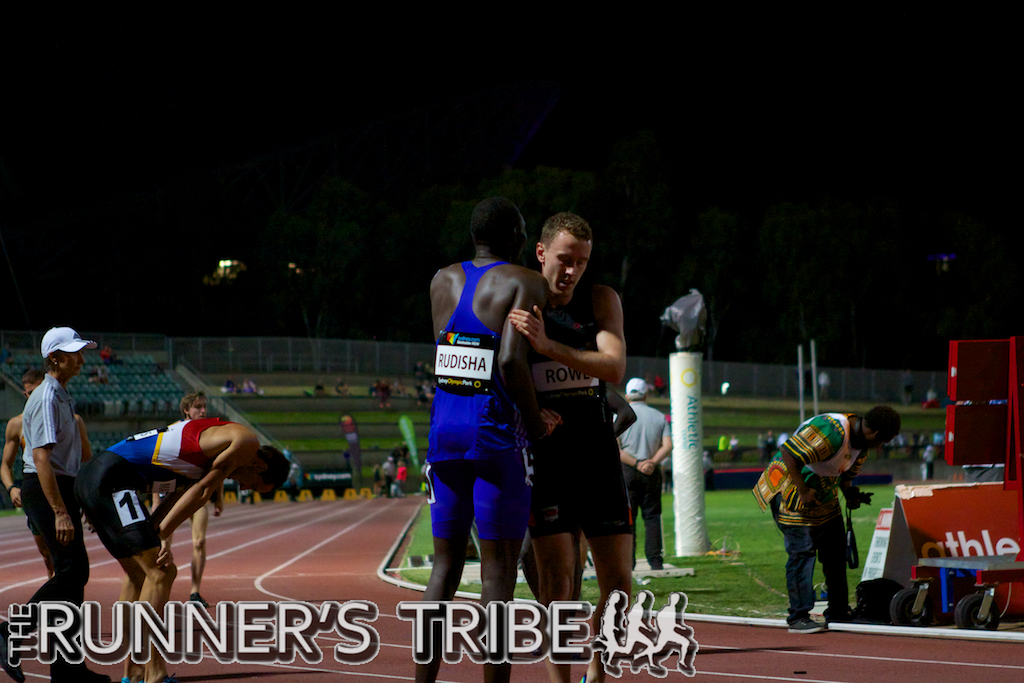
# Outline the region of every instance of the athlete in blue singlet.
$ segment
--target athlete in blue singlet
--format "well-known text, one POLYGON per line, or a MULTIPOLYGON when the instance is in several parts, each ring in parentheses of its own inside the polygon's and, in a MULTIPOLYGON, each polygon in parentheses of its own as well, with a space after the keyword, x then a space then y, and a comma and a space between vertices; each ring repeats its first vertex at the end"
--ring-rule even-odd
MULTIPOLYGON (((434 400, 426 470, 434 539, 434 562, 424 601, 452 600, 461 577, 471 525, 475 516, 481 540, 482 603, 512 600, 516 574, 516 564, 528 520, 530 496, 529 441, 540 441, 558 421, 554 413, 541 414, 527 360, 529 345, 506 319, 512 309, 544 305, 546 286, 539 273, 508 263, 518 257, 525 240, 525 224, 515 204, 504 198, 491 198, 480 203, 474 210, 470 226, 476 252, 475 259, 439 270, 431 282, 432 317, 436 336, 435 372, 439 384, 434 400)), ((427 683, 436 679, 442 642, 434 638, 435 651, 431 663, 417 665, 416 682, 427 683)), ((485 665, 485 680, 494 683, 509 680, 510 665, 485 665)))

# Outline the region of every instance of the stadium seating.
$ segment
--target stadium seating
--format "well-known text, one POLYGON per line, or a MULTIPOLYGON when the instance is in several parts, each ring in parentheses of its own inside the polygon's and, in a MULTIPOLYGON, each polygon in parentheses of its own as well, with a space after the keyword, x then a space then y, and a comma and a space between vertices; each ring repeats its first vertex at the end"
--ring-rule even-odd
MULTIPOLYGON (((138 420, 147 418, 172 421, 178 417, 178 403, 185 390, 148 355, 121 356, 118 363, 105 366, 110 378, 107 383, 90 383, 89 379, 103 363, 97 354, 87 352, 85 365, 80 375, 70 380, 67 387, 69 392, 76 401, 77 412, 85 418, 90 428, 90 439, 95 453, 133 433, 120 431, 102 431, 103 420, 138 420)), ((42 360, 37 355, 15 354, 12 374, 18 377, 30 367, 42 369, 42 360)))

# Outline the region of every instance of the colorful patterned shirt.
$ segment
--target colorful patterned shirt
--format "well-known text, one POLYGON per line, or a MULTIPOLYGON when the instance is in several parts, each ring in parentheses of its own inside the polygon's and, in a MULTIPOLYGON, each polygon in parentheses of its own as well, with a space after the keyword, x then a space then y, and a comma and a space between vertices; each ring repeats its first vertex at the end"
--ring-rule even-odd
POLYGON ((867 456, 868 450, 854 450, 850 444, 850 430, 857 416, 851 414, 829 413, 813 417, 801 424, 792 437, 787 440, 769 463, 752 491, 762 510, 766 509, 776 495, 782 495, 778 521, 782 525, 801 526, 817 526, 841 515, 838 490, 843 480, 850 481, 855 478, 867 456), (800 503, 796 485, 790 480, 782 456, 784 450, 802 466, 801 475, 808 486, 815 491, 818 504, 809 507, 800 503))

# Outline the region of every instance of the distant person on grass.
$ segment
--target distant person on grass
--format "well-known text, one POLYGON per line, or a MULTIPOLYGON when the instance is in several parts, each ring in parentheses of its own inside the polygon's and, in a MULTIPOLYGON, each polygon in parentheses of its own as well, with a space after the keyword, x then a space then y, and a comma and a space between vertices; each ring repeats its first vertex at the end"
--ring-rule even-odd
POLYGON ((826 628, 809 616, 814 604, 813 573, 816 553, 821 562, 828 591, 828 608, 825 613, 826 623, 851 621, 846 574, 846 543, 838 492, 842 491, 848 508, 855 509, 862 503, 870 503, 871 494, 863 494, 852 483, 872 448, 878 448, 893 439, 900 431, 900 416, 888 406, 877 406, 862 417, 852 414, 829 413, 816 416, 802 423, 769 463, 752 492, 763 511, 770 507, 774 518, 783 535, 787 554, 786 575, 789 600, 788 630, 793 633, 816 633, 826 628))
POLYGON ((619 436, 620 459, 624 479, 629 496, 633 536, 633 564, 635 568, 636 546, 636 522, 639 510, 642 514, 645 527, 645 555, 652 570, 663 570, 662 515, 661 495, 662 491, 662 478, 661 463, 671 455, 673 445, 670 426, 662 412, 646 405, 647 385, 643 379, 633 378, 626 384, 626 398, 636 416, 636 421, 619 436))

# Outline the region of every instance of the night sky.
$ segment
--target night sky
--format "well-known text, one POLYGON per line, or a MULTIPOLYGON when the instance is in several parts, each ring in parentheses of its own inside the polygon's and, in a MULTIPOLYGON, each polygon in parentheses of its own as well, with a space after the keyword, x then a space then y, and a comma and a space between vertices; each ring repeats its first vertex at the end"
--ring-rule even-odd
MULTIPOLYGON (((123 259, 150 258, 163 240, 194 240, 206 244, 174 258, 208 261, 239 236, 133 234, 123 226, 94 224, 104 205, 138 202, 195 176, 230 169, 331 136, 421 114, 485 92, 527 92, 555 103, 515 160, 517 169, 541 165, 598 171, 617 140, 641 130, 654 132, 674 210, 683 224, 714 205, 755 221, 777 202, 866 201, 882 196, 901 204, 906 229, 919 232, 924 253, 949 249, 928 227, 944 211, 966 212, 1016 244, 1020 187, 1020 53, 1008 36, 1008 17, 920 14, 899 9, 869 13, 662 15, 621 5, 604 15, 580 17, 525 10, 468 14, 411 14, 397 6, 325 16, 309 10, 258 5, 234 15, 208 16, 173 8, 112 11, 104 16, 36 17, 4 26, 0 64, 0 230, 34 328, 52 324, 47 315, 31 313, 67 284, 34 280, 26 260, 55 260, 69 279, 109 278, 123 259), (103 257, 84 264, 59 253, 71 230, 106 235, 103 257)), ((4 328, 25 329, 11 271, 4 262, 0 282, 4 328)), ((168 333, 189 335, 184 312, 167 317, 168 333)))

